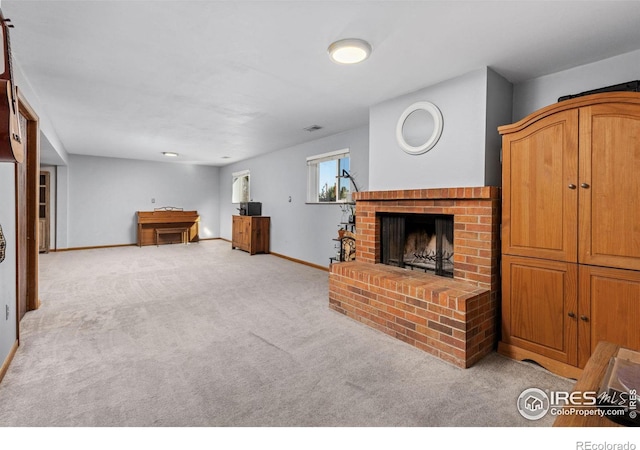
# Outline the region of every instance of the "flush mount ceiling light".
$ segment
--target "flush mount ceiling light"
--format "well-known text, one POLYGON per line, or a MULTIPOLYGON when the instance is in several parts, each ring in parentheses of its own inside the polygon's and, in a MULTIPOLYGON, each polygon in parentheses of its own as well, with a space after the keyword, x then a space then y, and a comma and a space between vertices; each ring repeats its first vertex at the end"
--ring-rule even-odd
POLYGON ((174 152, 162 152, 163 155, 169 157, 175 157, 179 156, 179 154, 174 152))
POLYGON ((344 64, 354 64, 359 63, 368 58, 371 52, 371 45, 367 42, 361 39, 344 39, 332 43, 328 48, 328 52, 332 60, 337 63, 344 64))

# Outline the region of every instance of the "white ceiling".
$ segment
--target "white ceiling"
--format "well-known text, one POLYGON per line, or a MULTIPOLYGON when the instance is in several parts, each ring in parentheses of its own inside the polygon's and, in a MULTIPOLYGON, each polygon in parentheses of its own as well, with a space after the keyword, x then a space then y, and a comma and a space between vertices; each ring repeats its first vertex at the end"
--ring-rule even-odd
POLYGON ((68 153, 163 161, 162 151, 180 152, 179 162, 223 165, 367 124, 369 106, 485 66, 490 67, 515 83, 638 49, 640 45, 640 2, 636 1, 283 1, 45 1, 1 0, 2 13, 16 25, 11 34, 13 56, 22 69, 68 153), (331 63, 325 51, 332 41, 353 36, 369 41, 374 49, 369 60, 353 67, 331 63), (324 127, 312 133, 303 129, 313 124, 324 127))

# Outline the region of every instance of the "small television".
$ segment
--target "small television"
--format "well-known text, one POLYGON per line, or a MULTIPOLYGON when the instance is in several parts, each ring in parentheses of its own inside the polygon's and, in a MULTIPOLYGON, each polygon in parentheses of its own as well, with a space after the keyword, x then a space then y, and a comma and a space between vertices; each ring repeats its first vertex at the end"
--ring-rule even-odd
POLYGON ((255 216, 259 216, 262 214, 261 207, 261 202, 240 202, 239 215, 255 216))

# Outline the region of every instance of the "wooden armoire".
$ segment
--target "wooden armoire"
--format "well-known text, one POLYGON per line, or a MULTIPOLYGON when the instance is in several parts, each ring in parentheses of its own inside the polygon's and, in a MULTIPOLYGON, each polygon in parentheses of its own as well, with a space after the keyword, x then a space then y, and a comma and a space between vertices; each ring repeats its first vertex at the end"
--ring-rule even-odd
POLYGON ((558 374, 569 377, 578 377, 598 342, 604 340, 640 351, 640 92, 615 92, 589 95, 563 101, 538 110, 516 123, 498 128, 503 140, 502 267, 502 335, 498 350, 502 354, 519 360, 530 359, 558 374))

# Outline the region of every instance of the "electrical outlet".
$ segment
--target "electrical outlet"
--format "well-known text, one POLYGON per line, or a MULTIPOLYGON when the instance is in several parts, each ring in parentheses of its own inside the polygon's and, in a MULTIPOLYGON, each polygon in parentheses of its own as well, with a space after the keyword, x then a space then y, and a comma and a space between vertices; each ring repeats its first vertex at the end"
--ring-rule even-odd
POLYGON ((155 198, 152 198, 151 201, 151 203, 155 203, 155 198))

